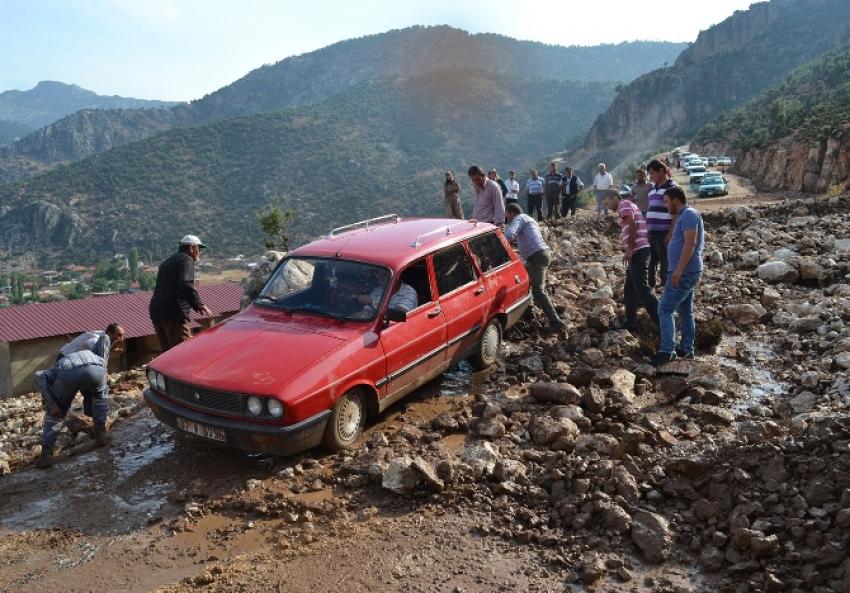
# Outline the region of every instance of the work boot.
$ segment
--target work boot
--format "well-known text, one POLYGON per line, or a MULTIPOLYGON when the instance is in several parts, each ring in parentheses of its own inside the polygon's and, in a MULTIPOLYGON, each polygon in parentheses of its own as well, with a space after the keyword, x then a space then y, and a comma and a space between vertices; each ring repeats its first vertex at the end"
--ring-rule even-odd
POLYGON ((104 425, 95 425, 94 432, 94 439, 97 447, 102 447, 110 445, 112 441, 112 436, 108 434, 104 425))
POLYGON ((41 453, 39 457, 35 463, 35 467, 39 469, 47 469, 53 465, 53 459, 54 449, 51 447, 43 447, 41 453))

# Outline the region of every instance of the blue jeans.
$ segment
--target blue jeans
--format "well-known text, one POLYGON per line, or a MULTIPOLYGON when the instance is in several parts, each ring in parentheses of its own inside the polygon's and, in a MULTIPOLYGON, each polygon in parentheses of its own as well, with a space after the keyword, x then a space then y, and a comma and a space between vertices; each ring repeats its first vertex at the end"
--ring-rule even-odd
POLYGON ((661 340, 659 352, 672 353, 675 349, 676 326, 674 317, 674 313, 678 311, 681 325, 681 337, 679 349, 685 352, 693 352, 696 330, 693 312, 693 302, 694 290, 701 277, 701 273, 682 274, 678 288, 672 286, 670 278, 673 273, 668 273, 663 293, 658 306, 658 312, 661 340))

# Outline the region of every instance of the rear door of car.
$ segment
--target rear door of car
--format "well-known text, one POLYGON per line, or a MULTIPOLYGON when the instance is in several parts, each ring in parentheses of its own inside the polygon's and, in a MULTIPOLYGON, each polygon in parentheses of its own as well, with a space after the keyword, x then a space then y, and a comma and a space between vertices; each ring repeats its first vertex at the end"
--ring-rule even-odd
POLYGON ((414 384, 421 384, 440 372, 445 361, 446 325, 446 318, 440 303, 434 297, 431 276, 430 263, 427 257, 416 261, 393 278, 392 295, 401 281, 416 289, 418 302, 415 308, 407 312, 407 320, 403 322, 391 322, 381 330, 381 340, 386 359, 387 376, 378 387, 386 387, 385 394, 391 395, 407 388, 414 384))
POLYGON ((483 277, 489 295, 490 305, 487 318, 506 310, 519 300, 528 295, 529 283, 522 263, 517 258, 512 258, 509 251, 510 247, 506 243, 502 234, 497 231, 493 231, 468 239, 468 247, 479 270, 483 277))
POLYGON ((482 327, 486 321, 490 306, 490 296, 484 281, 479 275, 463 243, 458 242, 433 254, 434 271, 439 297, 439 305, 446 319, 448 337, 446 355, 449 360, 454 360, 475 343, 482 327))

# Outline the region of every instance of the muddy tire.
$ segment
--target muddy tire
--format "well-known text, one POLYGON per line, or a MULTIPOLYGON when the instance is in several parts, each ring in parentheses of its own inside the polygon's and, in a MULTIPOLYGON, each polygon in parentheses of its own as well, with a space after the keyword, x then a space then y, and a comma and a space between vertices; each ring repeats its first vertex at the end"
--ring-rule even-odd
POLYGON ((484 328, 475 353, 470 360, 475 368, 479 370, 483 370, 489 368, 496 362, 501 345, 502 337, 501 325, 496 319, 492 319, 484 328))
POLYGON ((329 451, 336 451, 350 448, 357 440, 361 434, 365 423, 367 413, 365 401, 363 395, 360 391, 354 390, 346 393, 338 399, 328 420, 323 437, 322 446, 329 451))

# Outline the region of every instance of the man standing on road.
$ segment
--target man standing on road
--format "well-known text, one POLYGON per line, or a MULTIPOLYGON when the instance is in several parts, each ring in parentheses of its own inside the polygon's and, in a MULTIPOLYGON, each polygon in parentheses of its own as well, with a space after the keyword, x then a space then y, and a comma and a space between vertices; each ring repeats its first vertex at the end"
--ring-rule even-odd
POLYGON ((210 316, 211 312, 201 301, 194 285, 195 277, 195 264, 200 258, 201 249, 206 247, 196 235, 186 235, 181 240, 177 252, 166 259, 159 267, 156 284, 149 308, 150 317, 153 323, 162 353, 191 338, 190 313, 192 309, 203 316, 210 316))
POLYGON ((506 183, 508 191, 505 197, 506 204, 513 203, 518 203, 520 187, 518 182, 515 177, 516 177, 515 171, 511 170, 509 173, 509 179, 506 183))
POLYGON ((613 176, 607 171, 605 163, 600 163, 598 167, 598 172, 594 179, 594 188, 596 200, 596 214, 605 214, 606 210, 604 202, 605 197, 612 191, 616 191, 614 184, 613 176))
POLYGON ((684 191, 678 187, 673 187, 665 191, 664 198, 669 210, 676 218, 668 248, 668 262, 672 271, 668 275, 662 296, 658 306, 658 312, 661 340, 659 350, 651 360, 651 364, 657 366, 678 358, 693 358, 696 330, 693 312, 693 304, 694 292, 703 271, 704 227, 700 213, 688 205, 684 191), (674 312, 678 312, 681 325, 681 337, 678 347, 675 346, 676 330, 674 312))
POLYGON ((517 204, 511 204, 506 207, 506 215, 508 222, 508 226, 505 231, 506 238, 517 243, 520 256, 524 261, 530 276, 532 296, 534 302, 541 307, 548 321, 548 325, 543 332, 547 335, 564 330, 565 324, 559 317, 546 292, 546 278, 551 259, 551 253, 543 238, 537 223, 532 217, 523 213, 521 207, 517 204))
POLYGON ((649 267, 649 284, 653 289, 657 283, 657 272, 660 265, 661 284, 665 283, 668 269, 667 249, 673 222, 673 217, 665 205, 664 193, 677 185, 667 176, 667 169, 659 160, 652 160, 647 167, 652 183, 652 187, 648 194, 648 208, 646 218, 648 227, 651 252, 649 267))
POLYGON ((94 439, 97 446, 101 447, 110 444, 112 439, 106 432, 106 422, 109 408, 108 363, 110 353, 123 343, 123 339, 115 342, 111 341, 109 334, 103 333, 95 344, 90 348, 83 348, 69 353, 59 359, 51 369, 36 372, 34 378, 35 385, 41 393, 45 411, 41 454, 36 463, 36 468, 45 469, 52 465, 55 446, 59 431, 56 427, 66 416, 77 393, 82 392, 84 400, 84 412, 94 419, 94 439))
POLYGON ((626 271, 624 289, 625 321, 624 328, 635 335, 637 328, 637 312, 640 305, 644 306, 654 323, 658 325, 658 301, 648 284, 648 271, 650 252, 646 223, 637 205, 627 199, 620 199, 619 194, 609 194, 605 201, 607 207, 618 214, 624 248, 624 261, 627 267, 626 271))
POLYGON ((508 189, 505 183, 498 174, 496 169, 492 168, 488 173, 488 178, 497 183, 502 193, 503 200, 505 200, 508 192, 508 189))
POLYGON ((445 176, 444 197, 446 213, 449 218, 463 219, 463 212, 459 197, 460 188, 451 171, 446 171, 445 176))
POLYGON ((564 177, 558 172, 556 162, 551 162, 549 172, 545 178, 545 196, 547 208, 547 212, 546 217, 549 221, 560 218, 560 210, 559 205, 561 189, 564 177))
POLYGON ((468 171, 468 175, 472 183, 475 194, 474 206, 472 215, 472 219, 493 224, 502 227, 505 223, 505 210, 504 199, 497 183, 487 177, 481 167, 474 164, 468 171))
POLYGON ((639 168, 635 173, 635 182, 631 189, 631 201, 638 207, 645 218, 647 214, 649 205, 649 193, 653 186, 647 180, 647 173, 645 169, 639 168))
POLYGON ((567 219, 568 211, 573 219, 576 217, 578 195, 584 185, 580 178, 574 174, 571 168, 567 167, 564 172, 562 189, 561 196, 562 194, 561 215, 567 219))
POLYGON ((538 222, 542 222, 542 205, 544 189, 545 184, 544 180, 540 177, 537 168, 531 171, 531 176, 526 183, 527 203, 528 215, 533 217, 535 209, 537 212, 537 218, 538 222))

